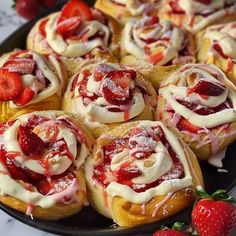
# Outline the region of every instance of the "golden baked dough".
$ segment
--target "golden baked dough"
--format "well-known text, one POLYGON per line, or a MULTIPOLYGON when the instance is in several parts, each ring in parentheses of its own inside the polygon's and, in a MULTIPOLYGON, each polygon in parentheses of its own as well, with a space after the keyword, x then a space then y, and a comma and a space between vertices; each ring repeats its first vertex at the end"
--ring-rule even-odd
MULTIPOLYGON (((88 204, 85 180, 82 168, 83 163, 90 151, 94 142, 92 135, 87 130, 77 116, 60 111, 45 111, 41 112, 35 112, 19 117, 14 124, 5 123, 3 134, 1 132, 1 146, 0 155, 1 161, 0 166, 1 192, 0 201, 8 206, 33 217, 49 220, 56 220, 70 216, 80 211, 83 206, 88 204), (32 132, 47 144, 40 153, 38 147, 42 141, 37 141, 38 146, 34 146, 34 149, 26 149, 25 144, 20 141, 21 135, 25 135, 29 135, 27 130, 31 126, 32 132), (18 146, 7 143, 8 135, 14 135, 16 127, 19 127, 18 136, 15 140, 11 140, 12 143, 16 142, 18 146), (37 154, 31 152, 35 152, 37 148, 37 154), (12 188, 8 188, 9 184, 12 188)), ((31 135, 30 140, 24 142, 34 142, 31 135)), ((30 139, 26 136, 24 140, 30 139)))
POLYGON ((167 125, 190 146, 199 160, 204 160, 215 159, 218 155, 217 159, 223 156, 225 148, 236 139, 236 134, 235 130, 236 126, 235 105, 235 86, 226 78, 225 74, 214 65, 200 64, 189 64, 182 67, 168 78, 162 82, 160 88, 157 108, 156 119, 162 121, 167 125))
POLYGON ((66 70, 63 63, 54 56, 52 55, 45 57, 31 51, 25 50, 16 50, 5 54, 0 57, 0 69, 7 70, 11 72, 16 72, 20 78, 23 84, 22 89, 20 93, 16 98, 24 94, 21 100, 23 100, 22 103, 18 101, 16 102, 14 98, 8 101, 0 101, 0 122, 4 122, 8 120, 15 120, 18 116, 35 111, 39 111, 53 109, 57 110, 61 108, 61 98, 64 91, 67 83, 68 77, 66 70), (23 93, 26 88, 30 88, 34 91, 34 95, 28 102, 24 101, 28 95, 23 93), (23 64, 26 59, 28 64, 23 64))
MULTIPOLYGON (((131 19, 136 18, 141 18, 143 14, 144 16, 145 14, 152 15, 157 15, 159 6, 159 0, 151 0, 146 2, 142 2, 142 3, 138 0, 125 0, 126 4, 121 4, 118 0, 116 5, 116 0, 115 1, 107 0, 97 0, 95 4, 95 7, 106 14, 114 18, 122 25, 123 25, 128 21, 131 19)), ((124 2, 123 0, 122 3, 124 2)))
POLYGON ((127 22, 122 32, 121 43, 121 64, 133 67, 140 71, 144 76, 148 78, 156 90, 158 90, 161 82, 169 73, 177 69, 180 65, 188 63, 193 63, 196 61, 195 56, 195 44, 193 35, 185 30, 179 28, 169 21, 160 19, 156 16, 150 17, 146 16, 141 19, 133 20, 127 22))
MULTIPOLYGON (((104 15, 100 12, 91 8, 94 19, 93 21, 84 21, 83 25, 88 28, 78 29, 73 35, 63 37, 62 35, 55 30, 51 30, 54 28, 59 27, 57 22, 60 17, 60 12, 54 13, 46 17, 39 20, 31 30, 27 38, 27 48, 38 53, 46 55, 56 53, 66 65, 70 76, 74 75, 77 71, 76 69, 80 64, 80 58, 88 60, 95 59, 105 59, 111 62, 118 62, 120 54, 120 46, 119 48, 121 27, 114 19, 109 16, 104 15), (103 39, 95 36, 100 33, 103 33, 103 39)), ((77 21, 81 21, 80 17, 77 21)))
POLYGON ((229 79, 236 85, 236 71, 235 60, 236 56, 235 52, 236 44, 236 34, 235 25, 236 21, 234 21, 229 23, 221 24, 211 26, 204 30, 200 32, 196 35, 196 41, 198 50, 197 53, 197 60, 202 63, 214 64, 224 71, 229 79))
MULTIPOLYGON (((195 198, 194 191, 197 186, 203 186, 203 179, 199 165, 194 154, 186 144, 175 136, 160 122, 144 121, 137 121, 124 124, 103 135, 98 139, 92 155, 87 160, 85 164, 85 173, 88 189, 89 198, 92 205, 97 211, 105 216, 113 219, 120 227, 132 227, 158 221, 168 217, 178 212, 191 204, 195 198), (184 177, 177 177, 174 184, 166 192, 161 188, 155 192, 155 185, 144 191, 134 193, 130 186, 130 180, 134 184, 136 178, 136 190, 143 185, 145 181, 137 180, 137 176, 144 179, 150 177, 154 170, 147 170, 157 163, 154 162, 161 162, 163 154, 168 160, 169 153, 165 147, 161 148, 161 144, 158 145, 160 149, 152 154, 145 155, 145 150, 149 152, 145 146, 150 140, 146 142, 144 137, 153 137, 153 140, 158 140, 156 144, 161 142, 165 142, 162 135, 158 131, 153 133, 153 127, 162 127, 162 131, 167 138, 169 143, 175 140, 175 146, 172 147, 175 151, 181 149, 181 158, 177 155, 181 163, 185 163, 186 167, 189 171, 184 172, 184 177), (145 156, 139 158, 132 156, 133 151, 138 145, 142 145, 140 152, 145 156), (185 176, 190 176, 191 180, 186 186, 177 183, 183 178, 189 178, 185 176), (127 146, 132 144, 135 140, 135 137, 139 137, 141 142, 134 144, 133 149, 127 146), (143 137, 139 132, 144 132, 148 130, 150 136, 146 136, 145 132, 143 137), (121 170, 122 168, 126 169, 131 176, 127 176, 127 172, 121 170), (155 159, 155 155, 159 155, 159 159, 155 159), (122 180, 125 175, 128 179, 122 180), (156 134, 160 139, 155 139, 156 134), (142 175, 131 175, 137 173, 142 175), (145 194, 150 197, 144 197, 145 194), (126 153, 127 148, 130 150, 126 153), (111 158, 110 162, 107 158, 111 158), (179 187, 173 190, 178 185, 179 187)), ((161 165, 165 169, 164 161, 161 165)), ((166 175, 164 170, 161 176, 166 175)), ((158 164, 155 168, 159 169, 158 164)), ((159 186, 164 183, 162 181, 159 186)))
POLYGON ((235 15, 236 9, 236 5, 233 1, 229 0, 211 1, 208 3, 206 3, 194 0, 179 1, 175 1, 175 3, 171 0, 163 0, 160 8, 159 13, 160 18, 166 19, 171 21, 178 26, 185 28, 192 33, 195 34, 202 30, 210 25, 229 22, 235 20, 236 14, 235 15), (208 14, 204 15, 204 13, 205 12, 208 14))
POLYGON ((71 78, 62 102, 62 109, 65 111, 74 113, 80 116, 84 120, 85 124, 95 137, 99 137, 103 133, 129 120, 154 120, 154 112, 156 105, 157 95, 150 82, 144 79, 141 74, 128 67, 122 67, 117 64, 112 64, 107 62, 93 61, 89 62, 86 62, 79 68, 79 72, 75 76, 71 78), (100 78, 96 77, 97 75, 101 74, 100 78), (108 86, 114 86, 114 88, 110 87, 108 86), (119 84, 119 78, 121 82, 119 84))

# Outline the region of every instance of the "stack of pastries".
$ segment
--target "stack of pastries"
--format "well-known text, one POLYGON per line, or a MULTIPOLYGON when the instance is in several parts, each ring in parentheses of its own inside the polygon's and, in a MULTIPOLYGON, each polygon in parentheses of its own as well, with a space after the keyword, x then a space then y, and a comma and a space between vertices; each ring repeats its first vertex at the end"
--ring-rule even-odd
POLYGON ((27 38, 26 49, 17 49, 0 56, 0 201, 5 204, 32 217, 53 220, 67 217, 79 212, 83 206, 91 205, 101 214, 111 219, 121 227, 132 227, 158 221, 171 216, 192 204, 195 199, 195 190, 198 185, 204 187, 204 182, 198 161, 206 160, 221 168, 226 148, 236 139, 236 3, 232 0, 97 0, 95 7, 91 8, 81 0, 69 0, 60 11, 39 20, 31 30, 27 38))

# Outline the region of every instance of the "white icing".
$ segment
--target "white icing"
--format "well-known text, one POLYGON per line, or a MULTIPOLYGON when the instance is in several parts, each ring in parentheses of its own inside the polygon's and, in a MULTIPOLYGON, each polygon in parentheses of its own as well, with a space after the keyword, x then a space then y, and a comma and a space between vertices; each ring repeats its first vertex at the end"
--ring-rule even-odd
POLYGON ((189 64, 170 76, 165 82, 169 86, 161 88, 159 92, 162 97, 168 102, 176 113, 180 115, 186 119, 192 124, 199 127, 212 128, 226 123, 231 122, 236 120, 236 93, 230 88, 226 88, 222 94, 218 96, 210 96, 206 99, 200 98, 200 96, 194 93, 189 95, 185 86, 187 76, 192 73, 199 73, 200 77, 204 79, 208 80, 219 85, 224 84, 219 80, 218 80, 211 75, 209 71, 217 74, 218 79, 223 78, 224 82, 228 81, 223 72, 213 65, 193 64, 189 64), (181 104, 176 100, 176 97, 181 97, 186 100, 186 97, 191 98, 196 101, 200 104, 210 107, 215 107, 225 101, 228 96, 233 104, 233 108, 226 109, 215 113, 203 116, 198 114, 181 104), (174 85, 177 81, 179 85, 174 85))
MULTIPOLYGON (((46 142, 55 142, 63 138, 65 141, 72 158, 74 159, 74 163, 77 168, 81 167, 89 153, 89 151, 84 142, 81 145, 80 151, 78 154, 77 145, 77 141, 79 141, 71 130, 62 123, 54 123, 61 118, 66 119, 67 116, 60 116, 60 112, 49 112, 46 113, 42 112, 37 112, 30 114, 24 115, 18 118, 13 125, 8 128, 4 133, 3 138, 3 143, 7 153, 17 153, 15 160, 17 161, 23 166, 36 173, 50 175, 59 175, 68 169, 72 165, 72 160, 63 153, 58 154, 52 157, 50 153, 44 152, 42 155, 41 160, 49 158, 49 169, 40 164, 39 160, 32 159, 28 156, 25 156, 19 144, 17 139, 19 126, 22 125, 27 124, 28 119, 33 115, 43 116, 50 119, 49 121, 45 121, 35 126, 33 131, 43 140, 46 142), (58 129, 58 133, 57 133, 50 129, 50 135, 45 137, 45 132, 49 131, 48 128, 52 127, 53 125, 58 129), (55 138, 51 138, 52 135, 55 138)), ((29 191, 19 182, 10 177, 6 168, 0 162, 0 187, 1 195, 7 195, 12 196, 34 206, 40 206, 44 208, 50 208, 58 202, 65 201, 62 199, 66 196, 71 197, 72 202, 76 197, 76 193, 79 189, 79 184, 76 179, 64 190, 58 193, 47 196, 40 194, 37 190, 29 191)))
POLYGON ((147 26, 148 22, 153 18, 145 16, 141 20, 134 19, 127 22, 122 33, 122 37, 121 42, 122 46, 126 51, 126 52, 139 58, 143 58, 145 54, 146 60, 149 60, 150 56, 154 55, 157 53, 163 53, 163 58, 155 64, 159 65, 164 65, 174 59, 179 57, 179 51, 181 50, 186 39, 183 32, 180 28, 175 27, 172 23, 164 19, 160 19, 160 22, 151 26, 147 26), (156 39, 151 43, 146 43, 145 40, 151 39, 156 39), (148 48, 148 53, 146 52, 146 48, 148 48))
POLYGON ((89 53, 92 49, 100 47, 107 47, 110 34, 110 31, 108 27, 99 22, 94 20, 95 21, 82 22, 80 27, 80 31, 78 37, 86 32, 87 38, 91 37, 95 35, 99 32, 103 32, 105 36, 103 39, 97 37, 93 39, 90 39, 84 42, 81 40, 67 40, 65 41, 61 35, 57 34, 56 30, 57 26, 57 22, 60 15, 60 13, 55 13, 50 16, 49 20, 46 24, 45 30, 46 32, 46 39, 48 43, 53 50, 60 55, 67 57, 79 57, 89 53))
POLYGON ((236 58, 236 23, 234 22, 230 22, 230 23, 208 27, 203 37, 208 39, 212 41, 211 42, 215 43, 217 42, 221 47, 225 55, 234 58, 236 58))
MULTIPOLYGON (((120 184, 114 181, 110 182, 107 187, 106 191, 111 197, 120 196, 128 201, 138 204, 142 204, 146 203, 154 197, 154 196, 167 194, 173 192, 183 189, 192 185, 192 179, 185 153, 182 146, 174 134, 169 131, 162 123, 158 121, 154 122, 150 121, 143 121, 137 126, 143 130, 148 130, 152 127, 160 126, 164 132, 165 136, 169 143, 172 148, 177 155, 180 161, 183 166, 185 176, 181 179, 177 179, 165 180, 159 185, 155 187, 146 190, 146 191, 138 193, 136 192, 128 186, 120 184)), ((138 165, 138 166, 142 171, 142 175, 131 180, 134 181, 132 182, 143 184, 152 182, 162 175, 170 170, 172 165, 172 161, 165 147, 160 143, 155 141, 155 152, 146 159, 142 160, 138 160, 130 156, 130 152, 126 149, 121 152, 117 154, 112 158, 111 167, 112 171, 120 167, 123 163, 128 161, 131 162, 130 166, 138 165), (154 165, 148 167, 144 165, 144 160, 151 161, 154 165)), ((93 168, 98 164, 94 159, 90 158, 85 164, 85 170, 86 178, 92 181, 93 172, 93 168)), ((149 141, 150 149, 153 144, 152 145, 149 141)))

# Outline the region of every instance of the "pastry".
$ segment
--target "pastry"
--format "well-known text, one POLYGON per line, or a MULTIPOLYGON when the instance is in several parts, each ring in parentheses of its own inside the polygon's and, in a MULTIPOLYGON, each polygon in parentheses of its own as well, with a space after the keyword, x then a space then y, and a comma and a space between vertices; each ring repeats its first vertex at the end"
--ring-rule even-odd
POLYGON ((1 124, 0 135, 0 201, 6 205, 19 211, 31 216, 48 220, 55 220, 67 217, 78 212, 83 206, 88 204, 86 190, 84 175, 81 168, 92 147, 94 141, 92 137, 77 118, 60 111, 47 111, 43 112, 35 112, 18 117, 15 121, 1 124))
POLYGON ((192 63, 195 62, 195 50, 194 39, 192 35, 186 31, 179 28, 169 21, 160 19, 156 16, 146 16, 140 19, 134 19, 127 22, 122 32, 121 45, 121 63, 137 68, 150 80, 157 90, 159 87, 160 83, 168 71, 176 70, 180 64, 192 63))
POLYGON ((63 8, 60 12, 54 13, 38 21, 29 34, 27 38, 27 48, 42 54, 48 54, 55 53, 60 56, 66 65, 70 74, 71 75, 75 73, 76 66, 81 63, 81 58, 87 59, 89 60, 95 58, 104 58, 113 62, 117 61, 117 57, 119 56, 119 44, 120 26, 113 18, 106 16, 96 9, 90 8, 84 2, 77 0, 70 0, 63 8))
POLYGON ((142 120, 146 119, 153 120, 157 99, 157 95, 151 84, 143 78, 141 74, 130 68, 121 66, 117 64, 113 64, 105 62, 90 61, 81 66, 78 73, 72 78, 71 78, 62 102, 62 109, 65 111, 75 113, 82 117, 86 126, 94 135, 96 137, 123 122, 133 119, 142 120))
POLYGON ((107 217, 112 218, 120 227, 131 227, 161 220, 170 216, 180 211, 191 204, 195 200, 194 193, 196 186, 203 186, 203 180, 200 168, 195 156, 188 146, 180 139, 175 136, 162 122, 156 121, 137 121, 124 124, 103 135, 97 140, 97 144, 94 148, 93 155, 89 156, 85 164, 85 174, 88 190, 88 195, 92 206, 100 213, 107 217))
POLYGON ((167 125, 191 147, 199 160, 219 160, 223 158, 226 147, 236 139, 236 95, 235 86, 227 78, 223 72, 214 65, 202 64, 188 64, 178 70, 162 83, 160 88, 157 109, 157 119, 162 121, 167 125))
POLYGON ((229 79, 236 85, 236 21, 228 23, 210 26, 205 30, 198 33, 196 37, 196 42, 198 46, 197 58, 199 62, 206 63, 214 64, 224 71, 229 79))
POLYGON ((158 11, 160 3, 160 0, 97 0, 95 4, 95 7, 103 12, 108 15, 116 19, 119 23, 123 25, 128 21, 133 18, 139 18, 143 16, 144 15, 156 15, 158 11))
POLYGON ((163 0, 162 5, 160 8, 159 15, 162 18, 167 19, 171 21, 177 25, 185 28, 194 34, 205 28, 210 25, 219 23, 232 21, 236 16, 236 4, 234 0, 174 0, 163 0))
POLYGON ((0 57, 0 123, 10 119, 13 120, 17 117, 23 114, 39 110, 60 109, 61 105, 61 99, 67 79, 67 74, 62 62, 56 57, 50 54, 47 58, 31 51, 23 50, 18 50, 5 54, 0 57))

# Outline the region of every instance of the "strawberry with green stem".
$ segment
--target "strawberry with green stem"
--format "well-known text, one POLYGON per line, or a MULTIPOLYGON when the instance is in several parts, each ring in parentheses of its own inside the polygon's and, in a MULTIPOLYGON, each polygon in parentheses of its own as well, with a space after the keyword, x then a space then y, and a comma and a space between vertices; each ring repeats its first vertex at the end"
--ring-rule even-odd
POLYGON ((231 203, 236 203, 236 200, 232 197, 228 196, 225 190, 218 190, 211 195, 208 195, 203 189, 199 187, 196 191, 197 196, 198 195, 199 199, 193 208, 192 213, 192 221, 197 231, 200 236, 229 236, 232 231, 236 228, 236 206, 231 203))

